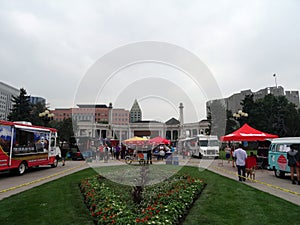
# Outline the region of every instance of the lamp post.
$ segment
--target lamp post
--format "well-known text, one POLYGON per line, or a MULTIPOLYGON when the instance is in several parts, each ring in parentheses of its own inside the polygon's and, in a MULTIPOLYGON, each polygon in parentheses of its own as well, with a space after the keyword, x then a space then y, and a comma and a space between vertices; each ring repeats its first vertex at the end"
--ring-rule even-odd
POLYGON ((50 113, 50 111, 46 109, 44 112, 40 113, 39 112, 39 116, 43 121, 45 126, 48 126, 48 124, 52 119, 53 121, 54 114, 52 113, 50 113))
POLYGON ((240 127, 244 124, 245 118, 249 117, 248 116, 248 113, 241 111, 243 110, 238 110, 238 112, 234 113, 233 116, 235 120, 239 122, 240 127))

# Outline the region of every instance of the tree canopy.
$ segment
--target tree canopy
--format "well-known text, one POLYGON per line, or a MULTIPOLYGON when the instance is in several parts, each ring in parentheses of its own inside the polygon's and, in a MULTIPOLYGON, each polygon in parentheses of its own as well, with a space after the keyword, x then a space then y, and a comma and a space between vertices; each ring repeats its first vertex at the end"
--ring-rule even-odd
POLYGON ((17 96, 13 96, 12 100, 13 104, 13 107, 9 115, 8 116, 8 120, 11 121, 31 121, 31 111, 30 96, 29 96, 24 88, 21 88, 20 90, 20 94, 17 96))
MULTIPOLYGON (((275 134, 279 135, 280 137, 293 136, 300 136, 300 111, 294 103, 289 102, 285 96, 274 96, 273 94, 269 94, 261 98, 255 100, 253 95, 248 95, 243 99, 241 103, 242 107, 242 111, 247 113, 249 117, 243 118, 242 117, 243 121, 238 121, 243 123, 247 122, 248 124, 256 129, 261 130, 268 133, 275 134)), ((228 113, 227 116, 227 127, 226 131, 228 131, 237 128, 231 123, 228 122, 232 122, 232 114, 228 113)))

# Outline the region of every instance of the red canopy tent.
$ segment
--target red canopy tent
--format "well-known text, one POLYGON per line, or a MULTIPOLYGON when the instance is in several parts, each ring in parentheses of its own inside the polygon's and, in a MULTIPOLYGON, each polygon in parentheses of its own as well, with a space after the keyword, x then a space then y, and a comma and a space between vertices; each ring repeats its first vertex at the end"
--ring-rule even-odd
POLYGON ((158 136, 158 137, 153 138, 147 141, 150 143, 153 144, 170 144, 170 140, 168 140, 162 137, 158 136))
POLYGON ((278 137, 278 135, 270 134, 257 130, 253 128, 247 124, 244 124, 242 127, 232 133, 221 137, 221 141, 263 141, 267 139, 279 138, 278 137))

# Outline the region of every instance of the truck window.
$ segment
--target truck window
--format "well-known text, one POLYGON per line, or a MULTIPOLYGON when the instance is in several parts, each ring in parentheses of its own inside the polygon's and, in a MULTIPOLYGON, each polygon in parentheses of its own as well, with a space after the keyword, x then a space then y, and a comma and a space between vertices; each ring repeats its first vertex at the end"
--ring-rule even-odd
POLYGON ((12 132, 12 128, 9 126, 1 125, 0 128, 0 146, 7 154, 10 150, 10 145, 12 132))
POLYGON ((277 144, 276 147, 276 151, 279 152, 288 152, 290 149, 289 145, 290 146, 289 144, 277 144))
POLYGON ((208 146, 208 140, 200 140, 199 142, 199 146, 206 147, 208 146))

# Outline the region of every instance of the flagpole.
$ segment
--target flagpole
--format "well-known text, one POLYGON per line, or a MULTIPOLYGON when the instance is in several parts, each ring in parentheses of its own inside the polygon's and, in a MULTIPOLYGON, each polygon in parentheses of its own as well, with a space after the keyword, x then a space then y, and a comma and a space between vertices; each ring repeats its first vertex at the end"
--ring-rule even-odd
POLYGON ((275 73, 273 75, 274 79, 275 77, 275 81, 276 89, 278 87, 277 84, 277 77, 275 73))

